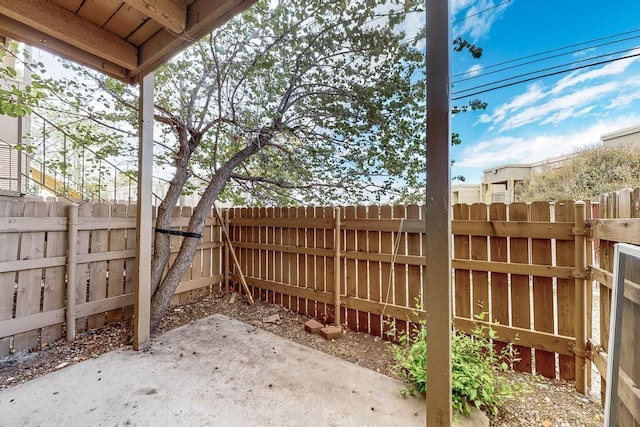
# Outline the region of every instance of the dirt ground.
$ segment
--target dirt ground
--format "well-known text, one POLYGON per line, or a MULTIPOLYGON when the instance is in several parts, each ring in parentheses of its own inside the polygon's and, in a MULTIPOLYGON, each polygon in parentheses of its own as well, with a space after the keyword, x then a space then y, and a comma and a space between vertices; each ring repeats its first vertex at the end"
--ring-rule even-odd
MULTIPOLYGON (((306 333, 303 326, 308 318, 281 307, 260 301, 250 307, 243 297, 236 295, 232 304, 229 295, 217 294, 184 305, 170 308, 162 323, 160 333, 191 322, 215 313, 219 313, 264 329, 286 338, 389 376, 394 377, 392 370, 393 359, 388 342, 362 333, 345 331, 340 339, 328 341, 319 336, 306 333)), ((541 426, 548 427, 599 426, 603 425, 602 409, 597 395, 583 396, 576 392, 573 384, 520 373, 510 373, 506 375, 513 384, 522 384, 522 389, 515 398, 508 401, 497 418, 491 420, 491 426, 541 426)), ((11 387, 64 367, 99 355, 126 345, 131 341, 132 331, 130 322, 123 322, 108 327, 82 333, 75 342, 67 343, 62 340, 48 346, 39 352, 14 354, 0 359, 0 390, 11 387)))

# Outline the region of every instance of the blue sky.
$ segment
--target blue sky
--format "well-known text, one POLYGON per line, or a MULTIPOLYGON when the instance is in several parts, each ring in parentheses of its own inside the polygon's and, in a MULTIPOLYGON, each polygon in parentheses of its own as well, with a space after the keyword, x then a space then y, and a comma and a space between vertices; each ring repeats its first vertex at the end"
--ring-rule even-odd
MULTIPOLYGON (((572 152, 579 148, 598 142, 602 134, 640 124, 640 56, 590 67, 545 78, 535 78, 528 82, 454 101, 458 105, 476 97, 489 104, 486 111, 461 113, 452 118, 452 129, 461 135, 462 145, 453 148, 452 155, 456 162, 451 175, 464 175, 467 183, 479 183, 483 169, 503 164, 532 162, 572 152)), ((484 49, 482 58, 475 60, 462 53, 454 53, 451 60, 452 98, 492 87, 488 86, 469 91, 465 90, 541 69, 555 67, 546 73, 610 59, 640 53, 640 0, 619 0, 612 2, 589 0, 511 0, 500 6, 506 0, 452 0, 453 37, 460 35, 484 49), (556 50, 543 55, 532 56, 549 50, 556 50), (533 63, 506 69, 529 61, 533 63), (527 59, 502 64, 523 57, 527 59), (543 60, 552 54, 558 57, 543 60), (570 65, 564 65, 576 61, 583 61, 570 65), (557 49, 576 44, 571 48, 557 49), (628 34, 610 37, 624 32, 628 34)), ((536 77, 540 74, 531 74, 515 80, 536 77)), ((502 84, 514 81, 506 79, 502 84)))

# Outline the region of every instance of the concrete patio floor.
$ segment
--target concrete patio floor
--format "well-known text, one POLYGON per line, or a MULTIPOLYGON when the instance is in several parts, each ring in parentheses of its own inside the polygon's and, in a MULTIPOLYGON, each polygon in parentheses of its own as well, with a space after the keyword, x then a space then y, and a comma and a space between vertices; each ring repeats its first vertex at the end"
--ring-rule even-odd
MULTIPOLYGON (((5 426, 162 426, 296 426, 305 425, 328 426, 425 426, 425 401, 421 398, 403 398, 398 392, 402 384, 388 377, 221 315, 214 315, 191 324, 175 329, 157 337, 148 351, 135 352, 129 348, 111 352, 0 392, 0 425, 5 426)), ((489 425, 485 416, 477 413, 472 419, 458 420, 460 425, 489 425)))

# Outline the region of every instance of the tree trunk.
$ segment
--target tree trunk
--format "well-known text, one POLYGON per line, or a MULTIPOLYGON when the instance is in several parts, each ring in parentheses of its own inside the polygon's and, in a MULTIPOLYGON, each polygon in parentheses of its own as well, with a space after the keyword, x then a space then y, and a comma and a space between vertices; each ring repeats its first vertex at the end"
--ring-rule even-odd
MULTIPOLYGON (((152 295, 151 308, 151 334, 155 334, 166 311, 178 285, 192 261, 196 251, 199 239, 186 237, 183 240, 177 256, 163 280, 152 295)), ((188 226, 187 231, 197 233, 202 233, 207 215, 211 210, 213 204, 231 176, 235 168, 251 156, 260 150, 266 130, 257 138, 251 141, 249 145, 235 155, 217 171, 205 190, 200 201, 194 210, 188 226)), ((168 259, 168 244, 166 250, 168 259)), ((269 138, 272 132, 268 132, 269 138)))
MULTIPOLYGON (((156 229, 170 229, 173 210, 180 196, 182 190, 188 178, 189 174, 187 165, 180 162, 176 167, 176 171, 165 197, 158 208, 156 222, 156 229)), ((151 296, 155 293, 160 283, 164 271, 168 262, 170 253, 170 239, 168 234, 155 233, 154 240, 154 253, 152 261, 151 282, 151 296)))

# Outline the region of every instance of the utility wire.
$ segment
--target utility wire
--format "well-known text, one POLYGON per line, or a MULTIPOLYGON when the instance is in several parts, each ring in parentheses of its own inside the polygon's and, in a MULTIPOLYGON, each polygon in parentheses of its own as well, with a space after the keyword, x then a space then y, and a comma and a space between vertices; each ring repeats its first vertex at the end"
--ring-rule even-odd
POLYGON ((451 24, 455 24, 466 20, 470 18, 481 14, 487 11, 499 8, 500 7, 511 2, 511 0, 507 0, 505 1, 492 7, 485 9, 473 14, 465 16, 466 17, 451 22, 451 24))
MULTIPOLYGON (((583 48, 538 59, 534 60, 488 72, 483 72, 478 75, 454 81, 452 83, 456 83, 476 79, 508 70, 540 62, 565 55, 582 51, 582 50, 594 48, 640 38, 640 34, 632 37, 590 46, 583 48)), ((575 63, 587 60, 601 57, 607 55, 599 55, 601 56, 592 57, 587 59, 574 62, 575 63)), ((623 52, 622 50, 611 54, 623 52)), ((573 63, 563 64, 568 65, 573 63)), ((471 73, 471 71, 466 72, 467 73, 471 73)), ((484 71, 485 67, 481 70, 484 71)), ((630 48, 629 50, 634 48, 630 48)))
POLYGON ((568 66, 591 61, 599 58, 610 57, 610 56, 630 52, 637 49, 637 47, 621 50, 583 59, 558 65, 540 69, 505 78, 488 83, 479 85, 469 88, 456 91, 452 93, 453 95, 461 93, 475 90, 483 87, 492 86, 496 84, 540 73, 568 66))
MULTIPOLYGON (((577 43, 540 52, 502 62, 483 67, 483 70, 489 69, 512 63, 547 54, 560 51, 587 44, 622 36, 640 32, 640 28, 616 34, 605 36, 577 43)), ((584 47, 578 50, 579 51, 614 43, 618 41, 614 41, 598 45, 584 47)), ((456 77, 469 74, 475 72, 472 70, 453 75, 452 77, 456 77)), ((636 36, 619 40, 624 41, 640 37, 640 36, 636 36)), ((564 53, 574 53, 575 51, 564 53)), ((489 74, 487 72, 483 75, 489 74)))
MULTIPOLYGON (((554 72, 513 82, 498 86, 474 92, 470 94, 458 96, 451 99, 453 101, 462 99, 478 95, 484 93, 528 82, 534 80, 552 76, 561 74, 594 66, 610 63, 621 60, 640 56, 640 53, 629 55, 626 56, 584 65, 554 72)), ((460 91, 452 93, 453 94, 460 93, 460 91)), ((477 88, 472 88, 472 90, 477 88)))

